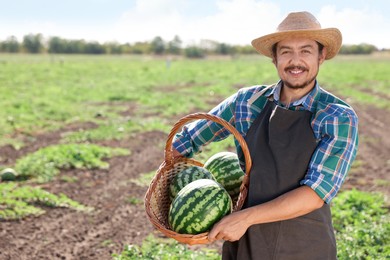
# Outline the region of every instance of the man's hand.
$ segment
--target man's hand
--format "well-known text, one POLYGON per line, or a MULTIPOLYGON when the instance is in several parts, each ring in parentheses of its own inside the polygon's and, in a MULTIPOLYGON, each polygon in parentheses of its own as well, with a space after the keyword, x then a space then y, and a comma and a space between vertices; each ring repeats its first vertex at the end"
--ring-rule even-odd
POLYGON ((184 156, 180 153, 174 148, 172 150, 172 154, 173 158, 182 157, 184 156))
POLYGON ((231 241, 231 242, 239 240, 244 234, 249 226, 249 223, 246 222, 245 210, 235 212, 226 216, 214 225, 212 229, 209 233, 208 238, 210 242, 214 242, 216 240, 220 240, 231 241))

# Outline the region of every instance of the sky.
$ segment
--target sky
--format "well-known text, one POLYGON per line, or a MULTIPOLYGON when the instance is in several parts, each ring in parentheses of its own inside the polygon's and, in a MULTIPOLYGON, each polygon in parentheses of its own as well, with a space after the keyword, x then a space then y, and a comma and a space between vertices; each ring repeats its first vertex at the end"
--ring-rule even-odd
POLYGON ((198 43, 203 39, 216 41, 221 43, 245 45, 250 44, 251 40, 266 34, 274 32, 279 23, 286 17, 289 12, 304 11, 309 11, 318 19, 323 28, 334 27, 339 28, 343 35, 343 44, 358 44, 365 43, 372 44, 379 48, 390 48, 390 0, 293 0, 167 0, 67 0, 63 1, 43 0, 0 0, 0 41, 6 40, 10 36, 16 36, 18 40, 22 41, 24 35, 41 33, 45 39, 56 36, 67 39, 83 39, 88 41, 130 43, 134 43, 138 41, 150 41, 158 35, 166 41, 171 41, 177 34, 185 45, 198 43))

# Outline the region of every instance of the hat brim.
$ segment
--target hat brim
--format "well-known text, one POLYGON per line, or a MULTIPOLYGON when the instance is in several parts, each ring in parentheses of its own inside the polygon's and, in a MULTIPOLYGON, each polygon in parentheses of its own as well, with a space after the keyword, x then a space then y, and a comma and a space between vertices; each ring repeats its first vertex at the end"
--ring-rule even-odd
POLYGON ((341 47, 342 41, 342 36, 340 31, 336 28, 325 28, 327 29, 307 30, 295 30, 279 32, 274 33, 263 36, 255 39, 251 42, 253 47, 261 54, 271 58, 273 57, 272 49, 273 45, 281 41, 290 37, 297 37, 308 38, 316 41, 320 43, 327 49, 327 53, 325 59, 330 59, 336 56, 341 47))

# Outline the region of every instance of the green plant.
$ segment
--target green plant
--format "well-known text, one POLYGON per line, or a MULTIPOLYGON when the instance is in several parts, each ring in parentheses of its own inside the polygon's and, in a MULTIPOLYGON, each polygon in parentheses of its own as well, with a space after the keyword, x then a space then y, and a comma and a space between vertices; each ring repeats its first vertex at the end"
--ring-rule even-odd
POLYGON ((138 205, 143 203, 143 200, 139 198, 135 197, 130 197, 127 199, 127 203, 128 202, 132 205, 138 205))
POLYGON ((125 149, 105 147, 92 144, 59 144, 61 145, 56 145, 45 147, 33 153, 27 155, 17 160, 14 167, 20 176, 24 176, 26 178, 33 178, 40 182, 45 182, 51 180, 53 176, 57 175, 60 169, 80 168, 95 169, 95 168, 102 169, 109 167, 108 163, 101 160, 113 156, 128 155, 129 151, 125 149))
POLYGON ((156 259, 165 260, 176 260, 197 259, 218 260, 221 258, 216 249, 212 249, 202 248, 195 251, 191 249, 187 246, 179 243, 171 239, 167 239, 157 238, 153 235, 149 235, 143 242, 141 246, 135 245, 127 245, 121 253, 122 254, 114 254, 113 257, 114 260, 152 260, 156 259))
POLYGON ((75 176, 61 176, 60 179, 61 181, 69 183, 74 183, 78 181, 78 178, 75 176))
POLYGON ((146 187, 149 186, 149 185, 156 173, 156 171, 151 171, 151 172, 140 174, 137 179, 132 179, 129 181, 138 185, 138 186, 142 186, 146 187))
MULTIPOLYGON (((385 204, 383 196, 379 194, 364 192, 356 190, 351 190, 347 191, 342 191, 333 201, 332 206, 333 222, 335 228, 339 259, 370 259, 374 260, 387 259, 390 254, 390 226, 389 211, 385 204)), ((132 245, 128 245, 120 255, 114 255, 114 260, 144 259, 220 259, 221 257, 216 250, 202 251, 209 249, 203 248, 197 251, 193 251, 184 245, 170 239, 156 239, 151 235, 143 242, 142 246, 132 245)))
POLYGON ((102 140, 120 140, 133 134, 137 132, 141 131, 142 127, 140 124, 137 124, 131 120, 126 122, 114 121, 107 124, 103 124, 99 125, 99 127, 94 129, 80 130, 76 132, 70 132, 63 136, 63 142, 70 143, 92 142, 102 140))
POLYGON ((106 239, 108 240, 103 240, 105 241, 101 242, 101 245, 105 247, 108 247, 115 244, 114 243, 111 239, 106 239))
MULTIPOLYGON (((96 115, 103 115, 105 121, 114 122, 123 117, 122 112, 130 113, 131 119, 142 125, 145 120, 152 120, 146 124, 154 124, 154 128, 159 125, 169 130, 165 122, 161 122, 162 118, 185 114, 191 111, 207 111, 212 108, 216 101, 227 97, 235 92, 237 88, 260 83, 268 84, 276 82, 278 78, 270 61, 258 55, 237 57, 233 60, 215 60, 211 59, 193 60, 185 59, 172 61, 172 66, 167 71, 164 60, 147 58, 138 56, 108 56, 78 55, 64 56, 63 65, 56 63, 46 55, 1 55, 1 59, 6 62, 7 66, 2 66, 2 76, 0 80, 2 95, 8 97, 1 100, 0 121, 0 145, 10 144, 17 148, 23 147, 23 137, 33 135, 38 132, 46 132, 58 129, 67 124, 78 122, 102 122, 96 115), (158 118, 152 116, 158 114, 158 118)), ((372 105, 379 108, 390 109, 386 97, 389 84, 389 57, 361 56, 349 56, 348 58, 340 57, 323 64, 318 80, 322 86, 355 102, 372 105)), ((74 138, 100 138, 105 136, 95 133, 85 136, 78 136, 74 138)), ((113 137, 120 137, 114 131, 101 129, 109 133, 114 133, 113 137)))
POLYGON ((55 207, 64 207, 76 210, 90 212, 92 208, 83 205, 69 198, 63 194, 56 195, 44 190, 39 187, 35 187, 27 185, 23 185, 12 182, 7 183, 0 183, 0 220, 9 220, 20 219, 29 216, 37 216, 45 213, 45 209, 36 206, 55 207))
POLYGON ((385 257, 390 256, 390 219, 388 210, 385 206, 384 197, 380 194, 371 193, 355 190, 345 191, 339 194, 334 200, 332 207, 333 221, 336 233, 336 237, 338 246, 338 257, 341 259, 389 259, 385 257))
POLYGON ((62 139, 62 143, 72 143, 93 142, 103 140, 119 140, 131 137, 138 133, 148 131, 161 131, 168 132, 169 128, 163 120, 154 118, 155 117, 147 118, 142 118, 141 119, 142 115, 136 115, 141 118, 134 118, 130 120, 114 120, 107 123, 101 124, 97 128, 93 129, 81 130, 74 132, 70 132, 65 134, 62 139))

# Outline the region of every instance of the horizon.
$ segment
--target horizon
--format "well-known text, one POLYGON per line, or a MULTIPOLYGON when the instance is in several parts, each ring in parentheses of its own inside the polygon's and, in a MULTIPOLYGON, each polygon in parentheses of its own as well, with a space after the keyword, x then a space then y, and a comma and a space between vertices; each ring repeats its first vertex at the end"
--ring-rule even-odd
POLYGON ((298 0, 293 2, 284 0, 271 1, 265 0, 181 0, 118 0, 114 3, 107 0, 86 0, 82 1, 70 0, 66 2, 54 2, 47 0, 39 0, 32 2, 20 0, 3 2, 0 12, 0 23, 7 25, 0 28, 0 41, 4 41, 7 37, 14 36, 21 42, 25 35, 41 33, 44 38, 59 37, 63 39, 93 41, 101 43, 112 42, 117 42, 121 44, 152 41, 154 37, 160 36, 164 41, 171 41, 177 34, 185 45, 196 44, 202 40, 210 40, 231 45, 250 45, 251 40, 258 37, 272 32, 288 13, 298 10, 306 10, 312 13, 319 21, 323 28, 335 27, 339 28, 343 35, 343 45, 358 45, 363 43, 373 45, 379 49, 390 49, 390 35, 386 28, 390 28, 390 19, 387 14, 390 10, 390 1, 382 0, 373 1, 365 0, 347 0, 343 1, 329 0, 308 2, 303 0, 298 0))

